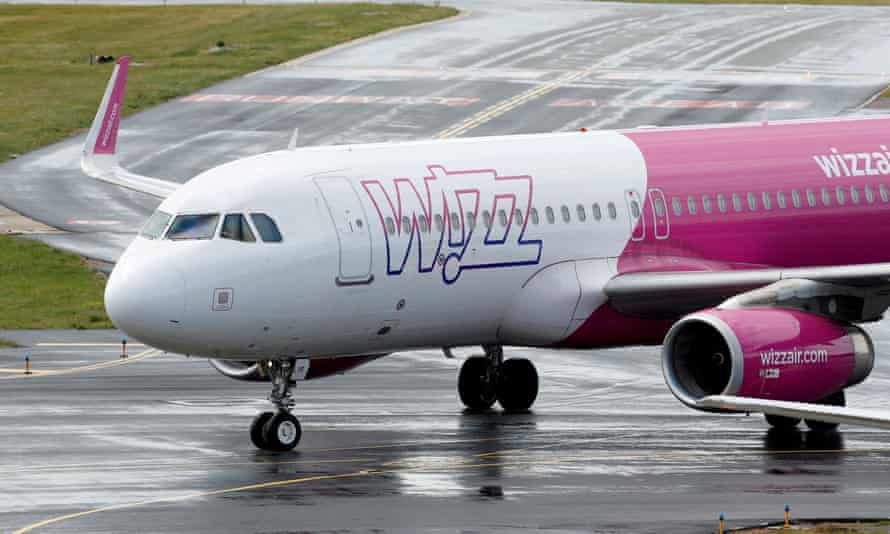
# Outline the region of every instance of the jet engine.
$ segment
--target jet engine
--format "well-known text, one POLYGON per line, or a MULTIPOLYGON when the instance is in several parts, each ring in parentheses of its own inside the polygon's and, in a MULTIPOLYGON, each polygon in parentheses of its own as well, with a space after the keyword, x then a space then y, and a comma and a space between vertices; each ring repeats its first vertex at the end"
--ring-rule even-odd
POLYGON ((671 391, 682 402, 698 410, 697 401, 709 395, 723 395, 800 402, 817 402, 867 378, 874 365, 874 348, 871 340, 863 330, 853 325, 838 322, 826 317, 796 310, 772 308, 747 308, 725 309, 714 308, 688 315, 678 321, 669 331, 664 342, 662 364, 665 379, 671 391))
MULTIPOLYGON (((384 354, 377 354, 373 355, 315 358, 309 360, 308 368, 302 378, 308 380, 330 376, 336 374, 342 374, 356 367, 386 355, 384 354)), ((210 362, 213 367, 222 374, 230 378, 246 381, 268 382, 270 378, 264 361, 246 361, 211 359, 210 362)))

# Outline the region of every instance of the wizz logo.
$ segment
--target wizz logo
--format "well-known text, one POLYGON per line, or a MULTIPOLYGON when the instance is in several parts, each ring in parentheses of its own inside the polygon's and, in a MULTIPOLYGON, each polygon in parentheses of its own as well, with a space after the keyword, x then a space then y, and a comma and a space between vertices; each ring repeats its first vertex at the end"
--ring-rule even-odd
POLYGON ((363 180, 361 184, 376 209, 386 243, 387 274, 401 275, 410 264, 415 265, 418 273, 429 273, 440 267, 444 283, 453 284, 465 270, 513 267, 540 263, 543 245, 541 240, 525 239, 533 194, 533 180, 531 176, 499 176, 496 170, 447 171, 443 166, 432 165, 427 167, 428 174, 421 179, 397 178, 386 180, 363 180))

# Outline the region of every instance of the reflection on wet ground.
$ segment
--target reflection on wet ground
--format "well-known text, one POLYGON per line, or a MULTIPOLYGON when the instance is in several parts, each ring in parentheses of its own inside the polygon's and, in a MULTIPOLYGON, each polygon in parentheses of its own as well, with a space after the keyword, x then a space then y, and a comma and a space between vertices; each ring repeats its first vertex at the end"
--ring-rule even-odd
MULTIPOLYGON (((513 530, 672 532, 707 531, 721 511, 737 523, 780 519, 784 503, 793 504, 796 516, 881 515, 890 496, 888 433, 849 427, 835 433, 769 431, 762 418, 693 413, 671 397, 661 379, 656 348, 601 351, 563 352, 512 348, 511 354, 531 357, 542 377, 540 398, 532 413, 506 415, 495 410, 482 413, 462 412, 454 388, 459 361, 446 360, 435 350, 394 355, 344 376, 300 385, 297 410, 305 429, 299 450, 281 455, 255 451, 248 441, 247 426, 266 394, 266 385, 235 382, 219 375, 204 362, 164 354, 132 363, 71 374, 5 382, 0 394, 0 530, 11 530, 55 518, 65 518, 34 530, 41 532, 271 532, 314 531, 513 530)), ((115 357, 110 348, 35 347, 34 360, 49 368, 72 362, 81 365, 115 357)), ((849 404, 882 406, 889 376, 880 361, 872 379, 848 392, 849 404)), ((79 342, 87 336, 118 337, 113 333, 55 333, 79 342)), ((889 337, 883 325, 876 332, 879 347, 889 337)), ((13 351, 1 351, 5 364, 17 358, 13 351)))

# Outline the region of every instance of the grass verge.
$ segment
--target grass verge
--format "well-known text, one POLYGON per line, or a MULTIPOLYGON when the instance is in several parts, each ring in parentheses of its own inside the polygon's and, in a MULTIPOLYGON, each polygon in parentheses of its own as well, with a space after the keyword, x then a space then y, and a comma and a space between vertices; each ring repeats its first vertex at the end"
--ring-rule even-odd
POLYGON ((108 328, 112 326, 104 311, 103 299, 104 277, 90 270, 82 259, 76 255, 60 251, 38 242, 7 236, 0 236, 0 286, 3 290, 0 294, 0 329, 33 328, 108 328))
POLYGON ((17 348, 19 345, 14 342, 1 338, 0 339, 0 349, 7 348, 17 348))
POLYGON ((0 107, 0 161, 61 139, 90 124, 111 71, 111 65, 88 65, 88 55, 131 55, 133 59, 125 110, 128 114, 222 81, 335 45, 395 27, 430 21, 454 15, 456 9, 410 5, 363 4, 246 6, 232 5, 180 6, 68 6, 0 5, 0 107))
POLYGON ((789 532, 795 534, 890 534, 890 521, 880 521, 878 522, 828 522, 819 524, 799 525, 794 525, 791 529, 787 530, 772 528, 758 528, 739 531, 743 534, 774 534, 777 532, 789 532))
MULTIPOLYGON (((162 7, 0 5, 0 135, 0 161, 59 140, 89 126, 112 68, 108 65, 88 65, 88 55, 132 55, 134 63, 131 67, 125 115, 228 79, 354 39, 396 27, 441 19, 458 13, 455 9, 406 5, 363 4, 246 6, 222 5, 162 7)), ((90 271, 81 258, 31 241, 0 235, 0 328, 111 328, 103 306, 104 278, 90 271)))

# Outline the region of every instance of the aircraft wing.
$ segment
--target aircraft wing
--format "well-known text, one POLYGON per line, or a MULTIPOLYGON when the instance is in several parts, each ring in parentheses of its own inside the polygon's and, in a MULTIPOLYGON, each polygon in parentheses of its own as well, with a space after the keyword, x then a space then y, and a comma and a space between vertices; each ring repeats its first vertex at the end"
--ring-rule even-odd
MULTIPOLYGON (((806 292, 820 291, 824 294, 835 293, 857 301, 862 308, 858 317, 849 316, 849 320, 876 320, 885 311, 890 295, 890 262, 842 266, 794 268, 774 268, 743 270, 674 272, 640 272, 617 275, 606 284, 605 292, 615 310, 629 315, 654 318, 673 318, 705 308, 719 305, 731 298, 747 292, 762 290, 760 295, 754 295, 765 305, 793 297, 806 298, 806 292)), ((747 300, 749 305, 751 300, 749 292, 747 300)))
POLYGON ((709 410, 717 409, 741 412, 753 412, 802 419, 812 419, 831 423, 859 425, 886 429, 890 429, 890 414, 876 411, 818 404, 780 401, 729 396, 717 395, 703 398, 696 403, 698 408, 709 410))
POLYGON ((89 176, 105 182, 163 199, 173 193, 181 185, 173 182, 132 173, 119 166, 117 155, 117 141, 130 58, 126 55, 117 61, 98 110, 84 144, 80 167, 89 176))

